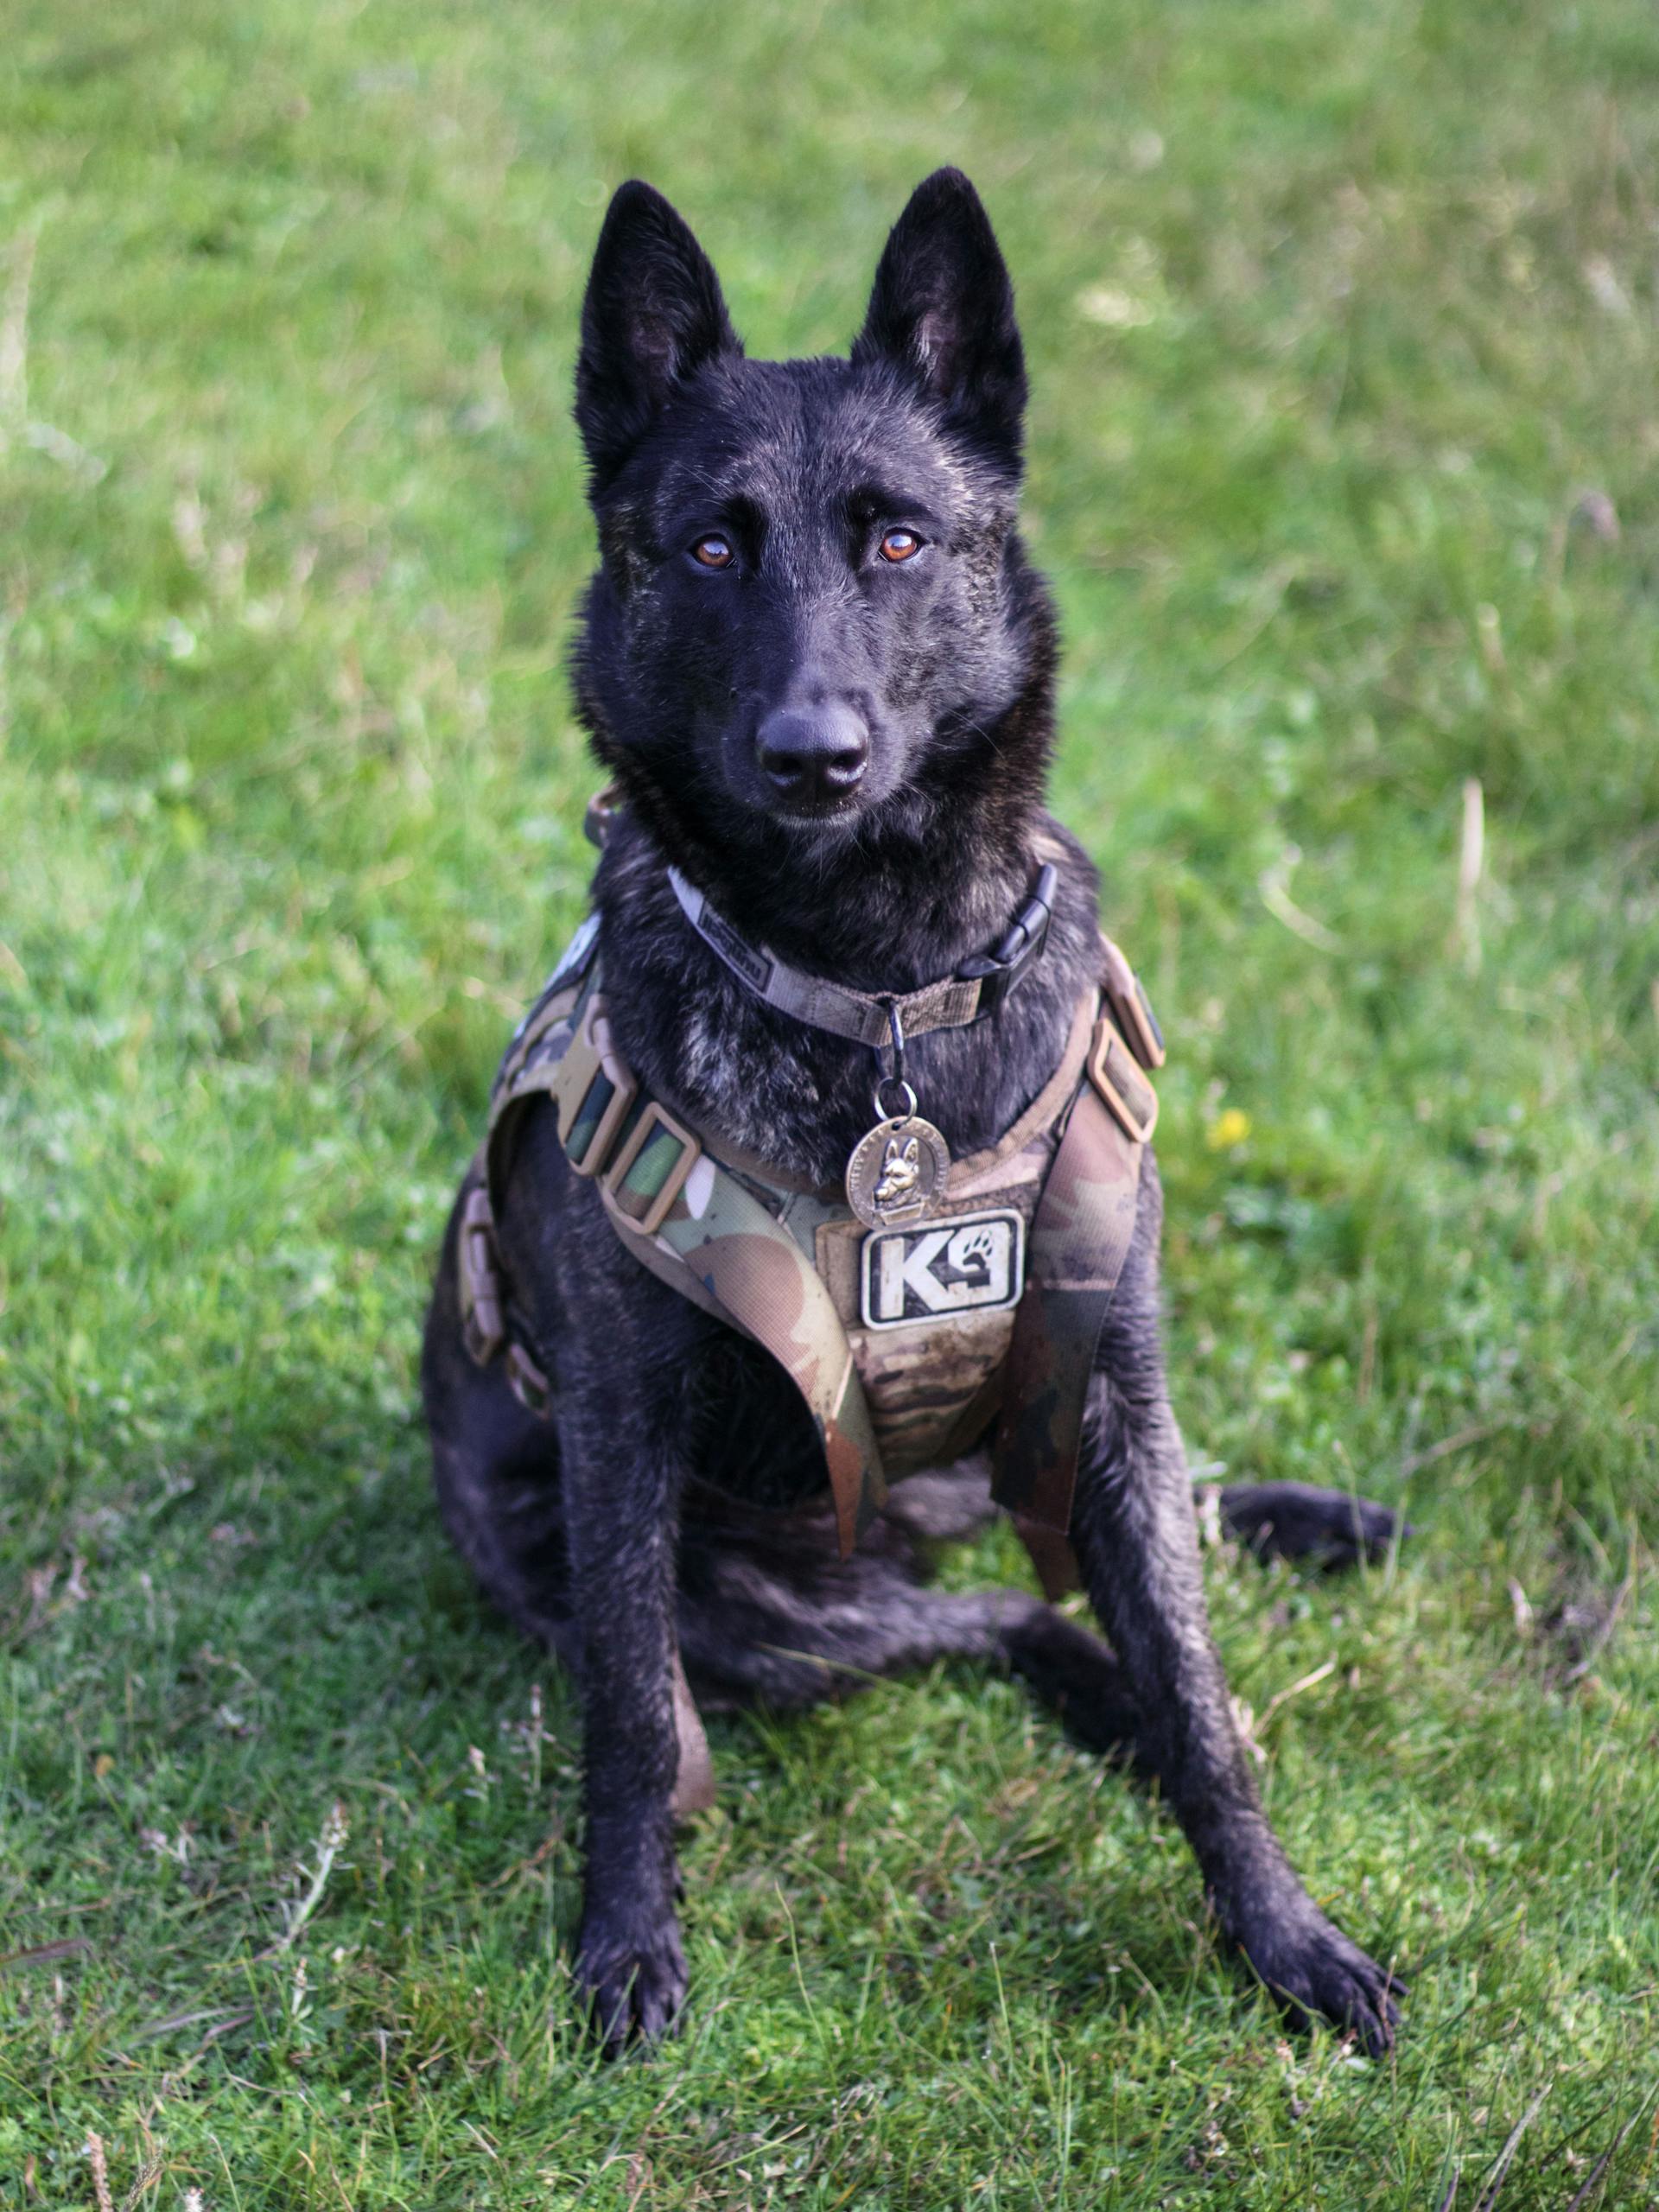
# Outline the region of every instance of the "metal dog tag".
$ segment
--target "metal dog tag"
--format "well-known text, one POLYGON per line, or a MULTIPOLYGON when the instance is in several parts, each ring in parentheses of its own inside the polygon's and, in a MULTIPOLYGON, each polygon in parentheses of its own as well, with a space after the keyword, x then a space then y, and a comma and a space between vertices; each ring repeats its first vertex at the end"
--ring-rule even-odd
POLYGON ((855 1214, 869 1228, 884 1228, 923 1218, 944 1187, 950 1166, 950 1154, 940 1131, 914 1113, 914 1092, 910 1093, 911 1110, 878 1122, 855 1146, 848 1161, 845 1182, 847 1199, 855 1214))

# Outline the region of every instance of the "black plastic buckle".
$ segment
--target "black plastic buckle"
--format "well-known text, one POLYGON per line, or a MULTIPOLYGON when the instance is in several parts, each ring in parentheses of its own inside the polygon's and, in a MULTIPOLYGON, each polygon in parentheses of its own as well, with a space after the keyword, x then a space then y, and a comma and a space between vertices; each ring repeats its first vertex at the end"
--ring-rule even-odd
POLYGON ((1007 931, 988 953, 972 956, 956 972, 963 980, 979 979, 981 986, 976 1021, 996 1012, 1045 950, 1058 877, 1053 863, 1043 864, 1032 894, 1018 912, 1007 931))

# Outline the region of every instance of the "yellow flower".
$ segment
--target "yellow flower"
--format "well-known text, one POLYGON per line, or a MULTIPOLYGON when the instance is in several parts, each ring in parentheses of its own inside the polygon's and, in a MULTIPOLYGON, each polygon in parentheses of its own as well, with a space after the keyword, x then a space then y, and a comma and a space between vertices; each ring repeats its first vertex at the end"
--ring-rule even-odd
POLYGON ((1222 1112, 1206 1132, 1206 1142, 1211 1150, 1218 1151, 1237 1147, 1248 1139, 1252 1129, 1249 1116, 1237 1108, 1230 1108, 1222 1112))

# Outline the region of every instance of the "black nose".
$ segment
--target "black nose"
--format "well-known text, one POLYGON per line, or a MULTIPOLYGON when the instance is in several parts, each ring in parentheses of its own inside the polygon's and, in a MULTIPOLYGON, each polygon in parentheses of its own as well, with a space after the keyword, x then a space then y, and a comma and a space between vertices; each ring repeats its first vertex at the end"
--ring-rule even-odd
POLYGON ((849 793, 862 778, 868 762, 869 747, 867 726, 853 707, 831 701, 811 708, 775 709, 763 719, 757 735, 758 756, 764 772, 782 796, 810 806, 828 806, 849 793))

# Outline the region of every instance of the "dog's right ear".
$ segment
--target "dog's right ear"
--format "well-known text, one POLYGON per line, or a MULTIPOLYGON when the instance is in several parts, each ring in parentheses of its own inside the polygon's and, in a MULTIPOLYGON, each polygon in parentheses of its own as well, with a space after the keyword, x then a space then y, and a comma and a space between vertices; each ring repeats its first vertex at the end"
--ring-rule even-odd
POLYGON ((599 238, 584 299, 575 412, 597 489, 614 474, 676 385, 718 353, 741 353, 741 346, 730 324, 715 272, 689 227, 665 197, 637 179, 620 186, 610 203, 599 238))

